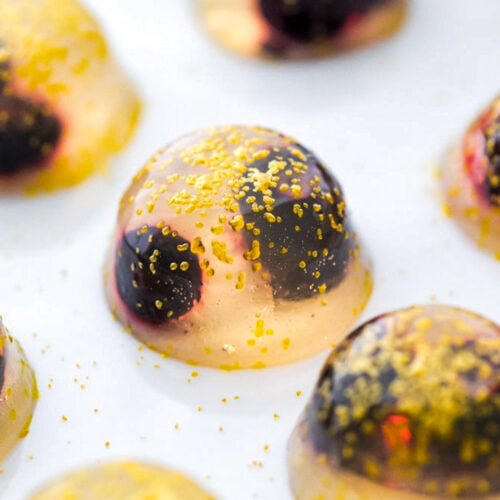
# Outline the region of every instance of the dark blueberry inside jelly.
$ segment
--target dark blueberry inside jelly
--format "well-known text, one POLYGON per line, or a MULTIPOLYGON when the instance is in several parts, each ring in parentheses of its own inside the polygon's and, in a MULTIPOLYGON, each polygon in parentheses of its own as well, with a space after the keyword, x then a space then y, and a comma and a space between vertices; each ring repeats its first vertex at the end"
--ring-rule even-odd
POLYGON ((13 174, 40 164, 49 157, 57 145, 61 135, 61 124, 57 117, 51 114, 45 105, 33 102, 27 99, 12 95, 0 95, 0 174, 13 174))
POLYGON ((168 227, 160 228, 145 226, 139 229, 127 232, 118 243, 116 254, 115 275, 118 293, 129 311, 144 321, 153 324, 161 324, 171 319, 175 319, 187 313, 201 297, 202 273, 197 256, 191 252, 189 242, 168 227))
POLYGON ((259 0, 259 6, 263 16, 277 31, 299 42, 305 43, 327 38, 335 35, 345 27, 347 23, 358 18, 364 14, 374 5, 384 2, 380 0, 259 0))
POLYGON ((500 119, 497 119, 497 121, 489 127, 485 134, 485 151, 488 161, 487 175, 485 181, 485 188, 487 197, 490 203, 495 206, 500 206, 500 119))
POLYGON ((258 248, 258 260, 269 274, 275 298, 299 300, 327 290, 337 285, 345 275, 350 254, 354 244, 353 237, 346 226, 343 197, 340 187, 313 155, 304 148, 297 145, 293 147, 271 149, 267 157, 253 162, 249 166, 248 196, 240 200, 240 209, 246 224, 245 237, 250 250, 258 248), (252 181, 253 172, 265 173, 274 177, 274 184, 266 191, 258 188, 259 183, 258 176, 252 181))

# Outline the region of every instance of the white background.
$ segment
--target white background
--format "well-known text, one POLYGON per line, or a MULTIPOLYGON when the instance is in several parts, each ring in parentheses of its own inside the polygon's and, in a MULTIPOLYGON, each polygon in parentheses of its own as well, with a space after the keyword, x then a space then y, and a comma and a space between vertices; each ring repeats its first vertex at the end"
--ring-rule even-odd
POLYGON ((333 59, 298 63, 268 63, 239 58, 213 44, 199 27, 193 2, 186 0, 85 0, 102 23, 116 53, 142 93, 147 107, 137 135, 130 147, 113 162, 110 176, 95 178, 74 189, 53 196, 34 198, 5 198, 0 200, 0 310, 6 324, 22 343, 38 376, 41 396, 29 436, 6 462, 0 480, 0 498, 20 500, 46 481, 67 470, 101 460, 136 458, 172 466, 188 473, 221 499, 290 499, 286 477, 286 440, 314 384, 324 356, 293 365, 256 372, 226 373, 187 366, 143 349, 111 319, 102 293, 102 269, 119 197, 132 175, 159 146, 188 131, 214 124, 260 124, 292 134, 328 164, 343 186, 354 222, 374 262, 375 292, 362 320, 395 307, 436 301, 469 307, 500 322, 498 295, 500 264, 474 247, 441 212, 432 173, 447 147, 457 139, 468 123, 500 90, 500 5, 497 0, 414 0, 407 25, 399 35, 383 44, 333 59))

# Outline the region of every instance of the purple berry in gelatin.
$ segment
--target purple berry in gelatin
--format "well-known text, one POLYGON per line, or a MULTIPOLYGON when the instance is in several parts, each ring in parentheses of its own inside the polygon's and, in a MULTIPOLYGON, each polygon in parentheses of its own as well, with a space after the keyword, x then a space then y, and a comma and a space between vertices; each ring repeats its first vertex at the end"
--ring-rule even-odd
POLYGON ((495 206, 500 206, 500 119, 497 119, 487 130, 485 133, 485 153, 488 161, 487 172, 485 180, 485 188, 488 201, 495 206))
POLYGON ((275 162, 282 164, 281 170, 276 173, 276 187, 272 189, 271 196, 273 200, 273 219, 266 218, 265 212, 252 210, 255 205, 265 207, 264 194, 256 192, 250 203, 244 197, 240 202, 240 209, 245 221, 250 229, 244 233, 248 242, 259 241, 260 260, 265 269, 269 271, 274 297, 279 298, 297 300, 310 297, 317 293, 321 285, 328 289, 340 283, 346 271, 350 253, 354 246, 354 241, 345 237, 348 233, 348 225, 345 221, 343 196, 339 185, 325 169, 314 155, 298 144, 293 144, 285 148, 272 148, 265 159, 258 160, 252 163, 252 168, 265 174, 270 163, 275 162), (300 196, 295 196, 289 191, 280 191, 279 186, 287 182, 287 171, 294 168, 303 170, 300 196), (257 237, 253 233, 254 227, 259 229, 257 237))
POLYGON ((12 174, 39 165, 49 158, 51 154, 56 148, 61 136, 62 128, 59 119, 49 111, 45 105, 34 102, 21 96, 0 94, 0 174, 12 174))
POLYGON ((299 42, 309 42, 334 36, 345 27, 348 22, 363 15, 373 7, 386 2, 379 0, 259 0, 260 9, 265 19, 279 32, 299 42))
POLYGON ((127 232, 121 240, 117 248, 115 274, 119 295, 130 312, 146 322, 153 324, 160 324, 172 319, 176 319, 188 312, 201 297, 202 279, 198 258, 189 250, 190 246, 189 242, 168 228, 157 228, 145 226, 139 229, 127 232))

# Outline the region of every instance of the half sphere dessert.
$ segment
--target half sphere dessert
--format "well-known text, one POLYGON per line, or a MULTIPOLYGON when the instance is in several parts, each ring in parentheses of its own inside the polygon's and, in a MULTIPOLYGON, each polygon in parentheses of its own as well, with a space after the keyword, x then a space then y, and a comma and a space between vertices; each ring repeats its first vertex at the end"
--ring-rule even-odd
POLYGON ((459 146, 453 149, 448 155, 439 176, 444 198, 444 210, 478 246, 493 254, 500 259, 500 97, 497 97, 468 128, 459 146))
POLYGON ((105 272, 107 297, 115 315, 137 338, 153 349, 187 362, 226 369, 257 368, 288 362, 317 353, 339 339, 352 325, 366 304, 372 289, 371 274, 364 257, 339 184, 314 154, 286 135, 261 127, 227 126, 194 132, 171 143, 154 155, 137 174, 121 199, 116 229, 105 272))
POLYGON ((289 441, 289 478, 297 500, 380 499, 411 500, 439 498, 500 499, 500 493, 500 364, 500 327, 483 317, 463 309, 440 305, 412 307, 379 316, 359 327, 336 347, 323 368, 312 396, 289 441))
POLYGON ((301 58, 327 55, 332 53, 349 50, 378 41, 395 33, 405 20, 407 8, 407 0, 198 0, 199 10, 202 23, 210 34, 223 45, 242 54, 252 56, 301 58))
POLYGON ((23 350, 19 343, 8 333, 0 318, 0 464, 20 441, 28 435, 33 413, 39 396, 35 375, 27 360, 23 350))
POLYGON ((99 26, 92 16, 75 0, 1 0, 0 5, 0 145, 0 190, 49 191, 76 184, 93 173, 105 169, 110 156, 123 148, 131 136, 137 122, 141 106, 135 90, 114 61, 99 26))
POLYGON ((96 466, 69 473, 49 484, 30 497, 33 500, 148 500, 216 500, 213 496, 206 492, 190 479, 177 472, 157 466, 135 462, 114 462, 103 465, 96 466))

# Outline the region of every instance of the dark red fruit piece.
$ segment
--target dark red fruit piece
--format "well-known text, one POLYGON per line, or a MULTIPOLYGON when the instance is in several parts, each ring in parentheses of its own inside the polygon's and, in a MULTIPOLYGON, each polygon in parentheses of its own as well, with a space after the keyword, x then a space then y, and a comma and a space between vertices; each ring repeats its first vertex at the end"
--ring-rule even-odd
POLYGON ((130 312, 144 321, 153 324, 161 324, 171 319, 175 319, 187 313, 201 297, 202 273, 197 256, 191 252, 189 242, 174 231, 148 226, 127 232, 119 242, 116 251, 115 274, 118 294, 130 312))
POLYGON ((384 3, 384 0, 298 0, 294 1, 286 0, 259 0, 259 6, 263 16, 278 32, 298 42, 305 43, 327 38, 336 35, 351 20, 364 14, 375 5, 384 3))
POLYGON ((497 119, 487 130, 485 134, 485 153, 488 159, 487 175, 485 181, 485 186, 486 194, 490 203, 495 206, 500 206, 500 119, 497 119))
MULTIPOLYGON (((250 228, 258 228, 258 235, 251 229, 243 232, 250 247, 253 241, 258 240, 260 249, 260 261, 270 275, 274 297, 296 301, 317 294, 320 287, 325 286, 329 289, 339 284, 345 274, 351 250, 354 243, 352 238, 346 238, 348 230, 342 206, 343 196, 339 185, 328 173, 314 155, 300 145, 295 145, 294 148, 273 149, 265 159, 255 161, 249 166, 265 173, 268 169, 271 161, 286 162, 288 166, 278 174, 279 180, 277 188, 272 189, 271 197, 275 200, 272 207, 272 213, 276 220, 271 223, 265 216, 265 211, 254 212, 245 199, 240 200, 240 209, 246 224, 250 223, 250 228), (282 192, 278 186, 291 181, 284 171, 291 169, 294 164, 306 166, 302 175, 302 197, 296 199, 290 191, 282 192), (320 179, 312 188, 310 182, 314 179, 320 179), (332 196, 325 199, 324 193, 332 196), (336 225, 332 228, 332 219, 336 225)), ((257 205, 265 206, 263 192, 250 190, 249 194, 255 195, 257 205)))
POLYGON ((46 106, 15 95, 0 95, 0 174, 12 174, 42 164, 51 154, 57 145, 60 138, 62 129, 61 124, 57 117, 51 114, 46 106))

